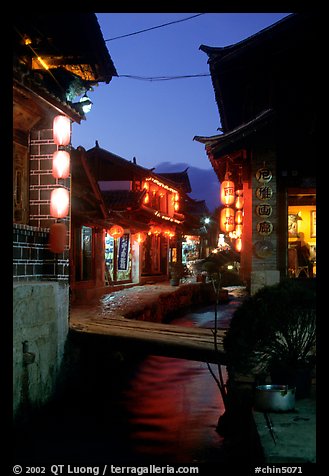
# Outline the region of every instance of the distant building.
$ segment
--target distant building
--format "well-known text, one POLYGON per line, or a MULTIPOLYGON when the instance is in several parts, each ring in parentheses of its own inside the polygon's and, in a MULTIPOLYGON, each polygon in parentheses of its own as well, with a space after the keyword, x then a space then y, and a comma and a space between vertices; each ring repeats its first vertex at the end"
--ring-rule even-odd
MULTIPOLYGON (((250 37, 231 46, 221 47, 199 46, 207 55, 216 100, 222 123, 222 133, 209 137, 197 136, 193 139, 204 144, 207 156, 218 177, 222 188, 225 181, 234 184, 235 192, 240 189, 239 202, 242 207, 236 205, 237 194, 231 204, 222 200, 222 229, 241 250, 241 274, 252 294, 265 285, 273 284, 286 277, 314 277, 316 273, 316 160, 318 112, 317 103, 318 75, 317 60, 314 53, 317 49, 317 36, 320 28, 319 15, 307 13, 290 15, 271 26, 250 37), (299 233, 303 233, 311 251, 311 262, 307 270, 298 262, 297 252, 299 233)), ((227 197, 232 191, 227 188, 227 197)))

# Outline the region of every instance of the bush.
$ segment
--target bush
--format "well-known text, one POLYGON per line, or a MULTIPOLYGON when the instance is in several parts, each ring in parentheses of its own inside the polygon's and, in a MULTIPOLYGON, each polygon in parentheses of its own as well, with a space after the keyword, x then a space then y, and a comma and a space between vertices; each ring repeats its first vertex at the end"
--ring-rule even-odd
POLYGON ((316 348, 316 293, 314 287, 306 287, 303 280, 287 279, 275 285, 262 288, 252 296, 248 297, 234 313, 227 333, 223 343, 227 357, 228 365, 232 370, 244 374, 268 374, 272 368, 279 366, 294 369, 310 366, 314 366, 316 348))

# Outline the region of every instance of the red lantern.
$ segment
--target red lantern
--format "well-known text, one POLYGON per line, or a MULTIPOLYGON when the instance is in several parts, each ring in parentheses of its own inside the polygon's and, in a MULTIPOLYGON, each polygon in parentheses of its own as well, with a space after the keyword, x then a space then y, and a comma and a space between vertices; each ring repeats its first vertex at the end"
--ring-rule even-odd
POLYGON ((242 224, 237 224, 235 228, 235 231, 236 237, 240 238, 242 236, 243 226, 242 224))
POLYGON ((237 252, 240 252, 242 249, 242 240, 241 238, 237 238, 235 244, 235 248, 237 252))
POLYGON ((162 228, 158 226, 151 226, 150 231, 151 235, 152 234, 158 235, 161 234, 162 230, 162 228))
POLYGON ((244 205, 243 190, 240 189, 236 191, 236 193, 237 197, 235 203, 235 208, 239 210, 241 210, 242 209, 244 205))
POLYGON ((71 124, 70 119, 66 116, 62 115, 58 115, 54 117, 53 124, 53 136, 55 144, 59 146, 65 146, 69 145, 70 141, 71 131, 71 124))
POLYGON ((54 189, 51 193, 50 206, 50 213, 53 217, 58 218, 63 218, 68 215, 69 211, 69 194, 68 190, 62 187, 54 189))
POLYGON ((108 232, 109 235, 115 239, 121 238, 122 237, 124 233, 124 229, 119 225, 113 225, 108 232))
POLYGON ((237 210, 235 214, 235 223, 238 224, 242 224, 243 222, 243 211, 241 210, 237 210))
POLYGON ((63 178, 63 179, 68 177, 70 173, 70 155, 67 151, 63 150, 58 150, 53 154, 52 169, 52 175, 56 178, 63 178))
POLYGON ((139 232, 135 234, 135 239, 139 244, 143 243, 146 239, 146 234, 142 232, 139 232))
POLYGON ((55 223, 50 226, 49 240, 50 250, 50 251, 54 253, 60 253, 64 252, 66 246, 67 236, 67 228, 65 224, 63 223, 55 223))
POLYGON ((228 171, 225 175, 225 179, 222 183, 221 186, 221 203, 227 206, 233 204, 235 199, 235 189, 234 182, 228 179, 230 174, 228 171))
POLYGON ((226 207, 221 210, 220 219, 220 227, 221 231, 228 233, 234 230, 234 224, 235 226, 234 219, 234 214, 235 216, 234 209, 233 209, 229 207, 226 207))

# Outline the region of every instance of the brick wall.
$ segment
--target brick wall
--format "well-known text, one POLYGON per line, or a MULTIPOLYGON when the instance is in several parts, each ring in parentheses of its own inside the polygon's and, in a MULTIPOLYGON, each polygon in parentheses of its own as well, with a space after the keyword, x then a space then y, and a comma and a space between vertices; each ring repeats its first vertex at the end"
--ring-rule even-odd
MULTIPOLYGON (((53 140, 53 134, 52 127, 40 130, 32 131, 30 135, 29 164, 29 225, 13 224, 13 277, 15 281, 44 280, 68 281, 69 275, 69 251, 68 246, 64 253, 56 254, 50 252, 48 243, 50 226, 57 221, 50 213, 50 193, 57 186, 61 186, 70 190, 70 177, 66 179, 55 179, 52 174, 52 157, 57 148, 53 140)), ((64 221, 70 231, 70 216, 67 216, 64 221)), ((69 243, 69 233, 68 231, 67 243, 69 243)))
POLYGON ((48 238, 49 240, 49 229, 41 229, 27 225, 13 224, 13 275, 14 281, 42 281, 47 280, 68 281, 69 277, 69 263, 68 248, 62 254, 55 254, 49 251, 48 238))
POLYGON ((52 174, 52 157, 57 148, 53 141, 53 133, 52 129, 46 129, 31 132, 30 139, 30 218, 29 225, 40 228, 49 228, 51 224, 57 220, 50 216, 50 195, 52 190, 58 185, 70 190, 70 177, 66 179, 55 179, 52 174))

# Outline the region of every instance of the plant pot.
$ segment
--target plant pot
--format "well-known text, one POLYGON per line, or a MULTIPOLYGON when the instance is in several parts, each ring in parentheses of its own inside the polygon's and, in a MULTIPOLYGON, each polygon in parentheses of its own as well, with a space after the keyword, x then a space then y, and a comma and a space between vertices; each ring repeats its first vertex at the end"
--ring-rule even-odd
POLYGON ((290 411, 295 408, 295 387, 291 387, 287 385, 261 385, 256 387, 255 391, 254 406, 255 410, 265 412, 281 412, 290 411))

